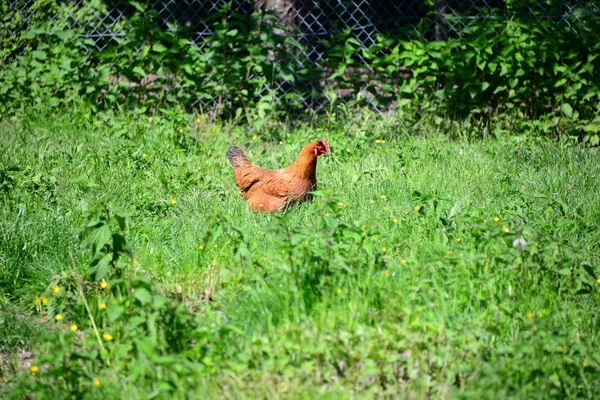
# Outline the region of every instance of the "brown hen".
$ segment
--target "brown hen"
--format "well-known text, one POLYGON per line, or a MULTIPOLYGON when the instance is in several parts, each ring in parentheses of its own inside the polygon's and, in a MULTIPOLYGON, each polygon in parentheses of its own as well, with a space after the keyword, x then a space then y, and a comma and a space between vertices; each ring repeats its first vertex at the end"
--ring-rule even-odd
POLYGON ((246 199, 248 207, 254 211, 267 212, 276 212, 284 210, 290 204, 311 199, 310 192, 316 189, 316 173, 317 157, 329 153, 329 146, 327 140, 316 140, 303 148, 295 162, 288 167, 276 170, 270 170, 254 165, 243 151, 237 146, 230 146, 226 155, 233 167, 236 183, 240 190, 240 194, 246 199))

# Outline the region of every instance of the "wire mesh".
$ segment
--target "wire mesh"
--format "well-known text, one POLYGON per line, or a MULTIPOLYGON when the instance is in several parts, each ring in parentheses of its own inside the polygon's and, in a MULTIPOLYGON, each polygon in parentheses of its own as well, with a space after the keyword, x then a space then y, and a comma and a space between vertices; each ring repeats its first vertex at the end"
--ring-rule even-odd
MULTIPOLYGON (((334 35, 345 31, 362 45, 367 47, 374 44, 379 33, 410 40, 437 40, 458 35, 475 22, 501 15, 507 18, 512 14, 521 18, 548 18, 559 23, 568 24, 575 32, 589 15, 600 16, 600 2, 581 0, 562 1, 552 0, 511 1, 505 0, 290 0, 149 0, 148 4, 157 13, 160 24, 167 30, 173 32, 182 31, 201 48, 213 33, 212 15, 228 2, 239 12, 248 15, 259 10, 261 5, 273 8, 280 7, 277 12, 286 28, 281 33, 302 43, 297 62, 321 63, 328 48, 323 43, 334 35)), ((44 17, 51 21, 60 19, 63 25, 81 30, 93 43, 94 48, 101 51, 112 45, 117 45, 126 32, 125 20, 135 12, 135 8, 130 2, 121 0, 76 0, 68 2, 55 2, 63 5, 42 10, 44 17)), ((17 16, 20 23, 11 23, 8 28, 9 36, 24 31, 40 11, 40 3, 33 0, 14 0, 8 2, 8 11, 17 16)), ((283 98, 291 88, 279 83, 276 88, 277 96, 283 98)), ((195 104, 208 104, 211 100, 203 99, 195 104)), ((308 105, 311 101, 307 95, 303 100, 308 105)))

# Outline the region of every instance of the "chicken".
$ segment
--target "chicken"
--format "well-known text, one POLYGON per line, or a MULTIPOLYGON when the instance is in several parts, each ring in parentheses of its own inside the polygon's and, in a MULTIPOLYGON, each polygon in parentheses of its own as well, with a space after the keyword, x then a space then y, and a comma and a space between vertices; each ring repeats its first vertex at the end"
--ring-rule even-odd
POLYGON ((250 209, 261 212, 276 212, 284 210, 292 203, 310 200, 311 196, 309 192, 316 189, 316 173, 317 157, 329 153, 329 146, 327 140, 316 140, 303 148, 295 162, 288 167, 276 170, 270 170, 254 165, 243 151, 237 146, 229 147, 226 156, 232 165, 236 183, 240 190, 240 194, 245 198, 250 209))

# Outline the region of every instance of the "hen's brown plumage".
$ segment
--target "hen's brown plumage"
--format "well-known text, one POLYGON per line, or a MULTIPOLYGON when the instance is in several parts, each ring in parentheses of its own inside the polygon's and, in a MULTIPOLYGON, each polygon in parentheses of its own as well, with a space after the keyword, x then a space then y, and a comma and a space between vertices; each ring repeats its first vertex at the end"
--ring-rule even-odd
POLYGON ((329 153, 329 146, 326 140, 318 140, 309 144, 303 148, 295 162, 288 167, 277 170, 270 170, 254 165, 243 151, 237 146, 230 146, 226 155, 233 167, 235 179, 241 195, 246 198, 248 207, 254 211, 269 212, 283 211, 289 204, 310 199, 310 191, 316 189, 316 172, 317 156, 329 153))

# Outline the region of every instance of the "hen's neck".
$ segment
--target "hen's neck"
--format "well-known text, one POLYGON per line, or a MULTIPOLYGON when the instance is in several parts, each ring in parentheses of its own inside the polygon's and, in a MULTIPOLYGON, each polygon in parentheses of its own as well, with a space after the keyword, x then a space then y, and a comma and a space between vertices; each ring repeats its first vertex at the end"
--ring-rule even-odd
POLYGON ((296 160, 289 168, 296 175, 302 178, 314 180, 316 175, 316 171, 317 157, 314 152, 314 148, 309 145, 304 148, 300 153, 296 160))

